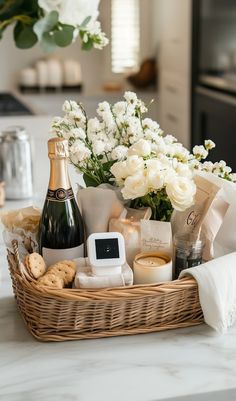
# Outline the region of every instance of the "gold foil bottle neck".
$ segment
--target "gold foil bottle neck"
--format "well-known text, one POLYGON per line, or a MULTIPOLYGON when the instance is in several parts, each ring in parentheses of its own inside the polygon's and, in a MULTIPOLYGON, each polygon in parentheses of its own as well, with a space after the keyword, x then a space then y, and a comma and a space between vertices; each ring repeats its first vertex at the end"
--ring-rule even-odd
POLYGON ((48 154, 49 158, 59 158, 57 159, 64 158, 68 158, 69 154, 68 147, 68 142, 66 139, 57 137, 55 137, 48 140, 48 154))

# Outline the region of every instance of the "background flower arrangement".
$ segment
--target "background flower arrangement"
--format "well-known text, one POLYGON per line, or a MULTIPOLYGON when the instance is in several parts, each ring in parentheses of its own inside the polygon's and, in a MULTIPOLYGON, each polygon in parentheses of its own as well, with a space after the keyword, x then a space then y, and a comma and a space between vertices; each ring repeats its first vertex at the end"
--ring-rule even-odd
POLYGON ((171 135, 165 135, 156 121, 142 117, 149 110, 134 92, 125 92, 123 100, 112 105, 107 102, 98 103, 97 117, 88 119, 83 106, 73 101, 65 101, 63 108, 65 114, 64 118, 56 117, 52 122, 52 133, 69 140, 70 158, 71 162, 79 172, 83 173, 84 181, 87 186, 97 186, 104 183, 108 183, 120 187, 124 200, 130 202, 129 206, 135 208, 149 206, 152 210, 152 218, 156 220, 169 221, 173 210, 184 211, 193 204, 196 188, 193 178, 195 170, 207 171, 231 181, 236 181, 236 175, 231 173, 231 168, 227 166, 225 162, 213 163, 205 160, 209 152, 216 145, 210 140, 206 140, 204 144, 193 148, 192 153, 188 150, 171 135))
POLYGON ((99 0, 30 0, 0 0, 0 39, 4 31, 9 25, 14 24, 14 39, 17 47, 24 49, 32 47, 39 41, 44 51, 53 51, 57 46, 62 47, 68 46, 79 36, 82 42, 82 48, 88 50, 94 48, 102 49, 109 42, 105 35, 101 30, 100 22, 97 21, 99 0))

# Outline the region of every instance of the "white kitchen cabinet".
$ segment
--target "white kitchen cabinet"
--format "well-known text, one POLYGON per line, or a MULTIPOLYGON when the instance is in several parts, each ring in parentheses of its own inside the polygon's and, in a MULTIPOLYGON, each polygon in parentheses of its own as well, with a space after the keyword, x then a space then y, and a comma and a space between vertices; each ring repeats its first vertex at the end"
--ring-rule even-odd
POLYGON ((190 125, 191 103, 191 34, 192 28, 191 24, 192 16, 192 0, 159 0, 159 20, 161 24, 158 62, 159 68, 159 83, 160 105, 160 123, 165 132, 171 133, 177 137, 185 146, 189 147, 190 143, 190 125))

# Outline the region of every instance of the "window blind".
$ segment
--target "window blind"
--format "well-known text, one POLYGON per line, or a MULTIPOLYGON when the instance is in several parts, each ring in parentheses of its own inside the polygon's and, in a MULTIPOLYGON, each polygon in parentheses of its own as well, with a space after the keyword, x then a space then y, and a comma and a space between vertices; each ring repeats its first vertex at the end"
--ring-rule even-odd
POLYGON ((137 70, 139 64, 140 42, 140 34, 139 11, 139 0, 112 0, 112 6, 111 10, 112 14, 111 19, 111 51, 112 71, 115 73, 119 73, 137 70))

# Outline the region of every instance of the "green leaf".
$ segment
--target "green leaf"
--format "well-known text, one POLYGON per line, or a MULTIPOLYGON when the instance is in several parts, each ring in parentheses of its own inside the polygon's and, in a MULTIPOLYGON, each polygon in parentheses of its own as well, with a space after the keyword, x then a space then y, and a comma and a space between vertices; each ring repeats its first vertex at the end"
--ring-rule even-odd
POLYGON ((54 37, 56 45, 61 47, 65 47, 71 44, 73 39, 74 26, 68 25, 63 24, 61 25, 60 25, 62 29, 54 32, 54 37))
POLYGON ((42 18, 35 23, 33 28, 35 33, 37 36, 39 41, 41 41, 42 38, 44 33, 47 33, 53 30, 56 26, 58 22, 58 12, 56 11, 52 11, 48 14, 43 18, 42 18))
POLYGON ((108 172, 108 170, 109 172, 112 166, 115 162, 116 161, 108 161, 104 163, 103 164, 103 170, 108 172))
POLYGON ((82 49, 85 50, 90 50, 93 46, 93 40, 90 38, 89 37, 87 42, 82 42, 82 49))
POLYGON ((9 19, 18 14, 22 14, 21 9, 21 5, 22 7, 23 0, 5 0, 0 2, 0 20, 4 20, 9 19))
POLYGON ((25 49, 33 47, 37 41, 37 37, 33 31, 33 27, 29 25, 25 25, 21 22, 17 22, 14 29, 14 38, 16 45, 18 48, 25 49))
POLYGON ((83 176, 84 181, 86 185, 86 187, 97 187, 98 185, 97 181, 95 180, 91 177, 84 173, 83 176))
POLYGON ((50 34, 49 32, 45 32, 44 34, 43 32, 42 38, 40 42, 41 47, 44 52, 47 53, 53 52, 56 48, 57 47, 55 43, 55 41, 54 34, 50 34))
POLYGON ((81 28, 85 28, 86 26, 90 21, 92 17, 91 16, 87 16, 89 17, 86 17, 82 23, 80 25, 81 28))
POLYGON ((21 13, 29 15, 31 15, 37 12, 38 12, 39 7, 38 4, 38 0, 23 0, 23 3, 21 9, 21 13))

